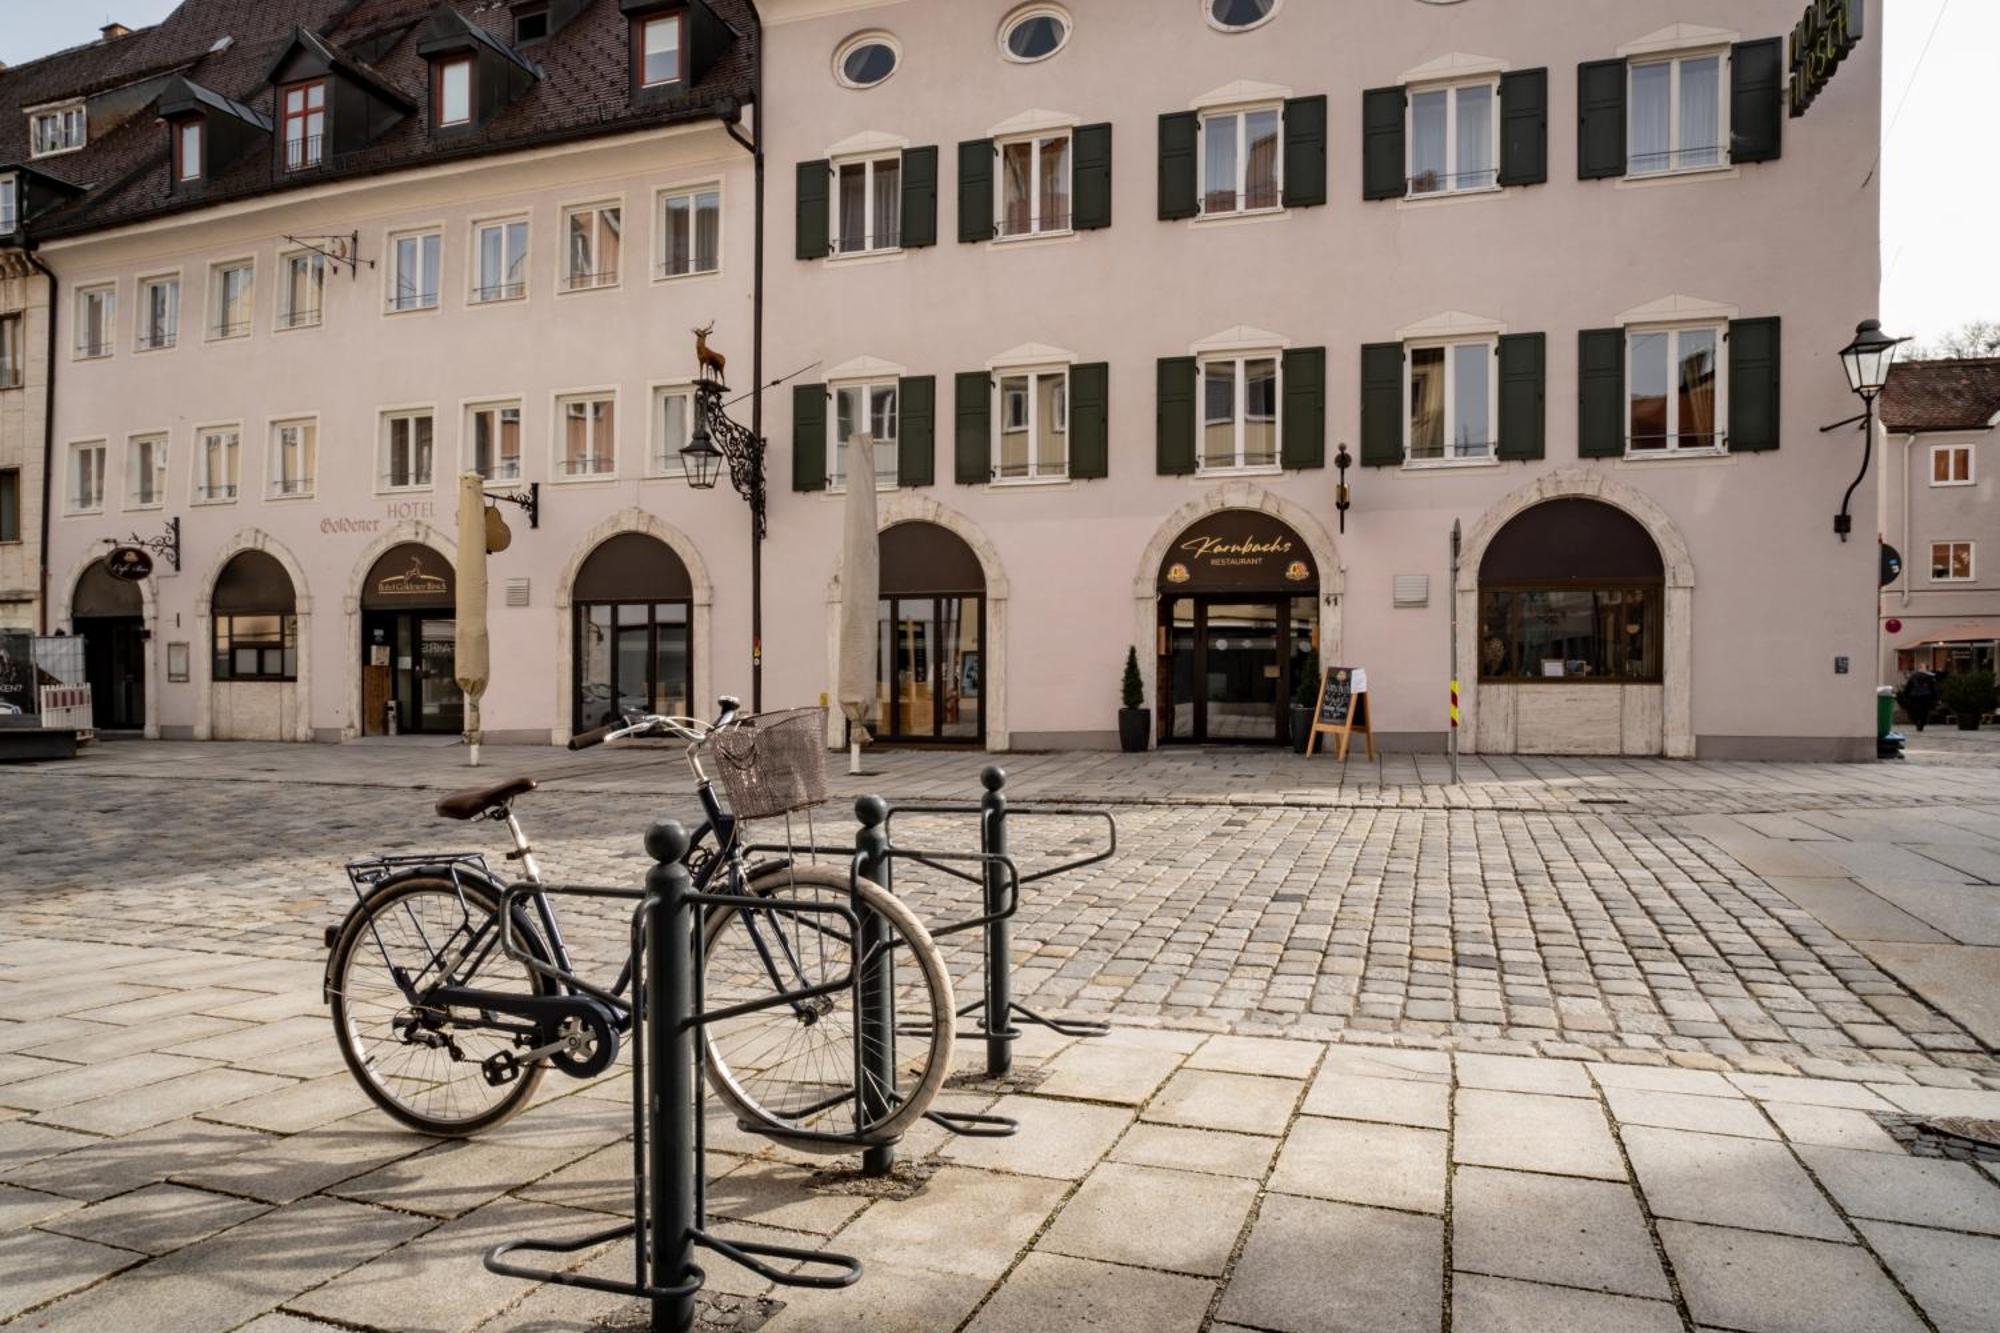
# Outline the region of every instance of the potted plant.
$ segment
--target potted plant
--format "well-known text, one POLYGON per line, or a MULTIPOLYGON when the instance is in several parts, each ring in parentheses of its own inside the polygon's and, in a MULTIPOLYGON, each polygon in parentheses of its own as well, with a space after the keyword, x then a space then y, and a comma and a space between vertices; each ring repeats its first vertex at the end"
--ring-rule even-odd
POLYGON ((1955 716, 1960 730, 1975 731, 1979 729, 1982 717, 1997 706, 1995 674, 1985 671, 1955 672, 1945 678, 1942 688, 1942 700, 1955 716))
POLYGON ((1125 752, 1141 752, 1147 750, 1150 737, 1150 713, 1144 706, 1143 684, 1135 648, 1128 648, 1128 656, 1124 667, 1121 685, 1121 708, 1118 714, 1121 749, 1125 752))
POLYGON ((1317 704, 1321 678, 1319 660, 1316 650, 1309 650, 1294 669, 1293 693, 1290 708, 1290 734, 1294 753, 1305 754, 1311 733, 1312 713, 1317 704))

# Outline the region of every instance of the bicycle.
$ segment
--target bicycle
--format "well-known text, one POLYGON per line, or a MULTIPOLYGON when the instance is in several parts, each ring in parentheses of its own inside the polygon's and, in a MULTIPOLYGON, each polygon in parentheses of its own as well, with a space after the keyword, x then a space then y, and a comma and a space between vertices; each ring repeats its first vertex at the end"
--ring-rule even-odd
MULTIPOLYGON (((948 1071, 956 1023, 951 982, 923 923, 887 890, 842 868, 783 860, 749 864, 742 813, 796 808, 823 790, 823 747, 813 751, 819 777, 758 770, 755 747, 793 728, 821 747, 820 710, 742 718, 738 700, 724 696, 715 721, 635 713, 572 739, 572 750, 648 735, 681 738, 704 815, 686 858, 696 893, 768 899, 771 908, 713 905, 704 915, 696 985, 705 1015, 702 1055, 710 1087, 745 1127, 806 1150, 835 1152, 895 1139, 927 1111, 948 1071), (872 1081, 868 1028, 857 1021, 857 1001, 885 972, 893 978, 890 1041, 902 1035, 887 1088, 872 1081), (702 749, 718 747, 732 806, 726 810, 699 758, 702 749), (849 926, 872 915, 886 927, 882 935, 849 926), (894 968, 898 949, 916 966, 894 968)), ((503 823, 524 878, 510 890, 476 852, 368 858, 346 867, 358 900, 343 922, 329 929, 325 990, 344 1060, 369 1097, 393 1118, 425 1133, 462 1138, 496 1126, 525 1108, 549 1067, 582 1080, 609 1070, 632 1023, 631 957, 608 987, 576 976, 548 888, 512 803, 539 784, 520 776, 493 786, 448 794, 434 804, 440 817, 503 823)))

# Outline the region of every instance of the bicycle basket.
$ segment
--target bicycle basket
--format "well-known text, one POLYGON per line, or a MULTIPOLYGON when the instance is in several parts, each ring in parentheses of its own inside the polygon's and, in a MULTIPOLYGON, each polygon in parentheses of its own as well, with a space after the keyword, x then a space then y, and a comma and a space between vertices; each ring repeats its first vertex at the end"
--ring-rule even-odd
POLYGON ((706 743, 733 815, 742 820, 770 818, 805 809, 826 800, 826 710, 817 706, 750 715, 738 726, 712 736, 706 743))

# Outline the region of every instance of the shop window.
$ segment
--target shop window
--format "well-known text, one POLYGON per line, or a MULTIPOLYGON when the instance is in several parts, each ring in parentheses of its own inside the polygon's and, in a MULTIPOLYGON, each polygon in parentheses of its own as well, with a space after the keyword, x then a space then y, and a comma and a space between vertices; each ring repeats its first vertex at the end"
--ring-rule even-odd
POLYGON ((69 449, 68 512, 73 513, 94 513, 103 510, 106 446, 102 440, 72 444, 69 449))
POLYGON ((1632 62, 1629 67, 1627 154, 1627 172, 1633 176, 1713 168, 1726 164, 1724 55, 1720 51, 1649 62, 1632 62))
POLYGON ((1721 352, 1724 330, 1719 325, 1633 329, 1627 334, 1627 449, 1635 455, 1722 449, 1727 441, 1718 424, 1718 407, 1727 401, 1721 352))
POLYGON ((1412 462, 1489 459, 1494 456, 1497 409, 1496 342, 1483 339, 1451 343, 1411 345, 1406 360, 1406 458, 1412 462))
POLYGON ((210 316, 207 334, 211 340, 223 340, 247 336, 251 332, 254 288, 254 260, 239 260, 216 265, 210 272, 210 316))
POLYGON ((525 270, 529 241, 529 224, 525 218, 477 224, 474 229, 473 244, 475 266, 472 297, 474 303, 514 300, 526 295, 525 270))
POLYGON ((193 499, 200 504, 232 501, 237 498, 240 476, 240 431, 233 426, 198 430, 193 499))
POLYGON ((95 359, 111 355, 113 331, 117 303, 115 286, 105 286, 81 289, 77 292, 75 343, 75 356, 80 359, 95 359))
POLYGON ((622 211, 619 206, 606 204, 571 208, 564 213, 564 258, 563 281, 565 288, 572 291, 614 286, 618 283, 620 253, 622 246, 622 211))
POLYGON ((1408 158, 1407 169, 1408 192, 1411 197, 1494 188, 1497 184, 1496 164, 1499 152, 1498 83, 1484 80, 1460 85, 1412 90, 1409 96, 1408 158))
POLYGON ((167 478, 168 440, 165 435, 133 436, 128 442, 128 459, 126 507, 133 509, 154 508, 163 505, 167 478))
POLYGON ((1936 445, 1931 447, 1931 486, 1971 485, 1974 479, 1972 445, 1956 445, 1936 445))
POLYGON ((1208 113, 1201 117, 1202 157, 1201 214, 1212 216, 1278 209, 1282 202, 1282 143, 1283 109, 1279 104, 1208 113))
POLYGON ((1974 544, 1969 541, 1944 541, 1931 543, 1931 580, 1935 582, 1971 582, 1974 578, 1974 544))
POLYGON ((719 268, 720 222, 720 189, 714 185, 670 191, 661 195, 659 230, 661 248, 657 276, 666 278, 715 273, 719 268))
POLYGON ((1066 369, 1005 371, 998 375, 999 405, 996 426, 994 479, 1001 482, 1059 480, 1069 477, 1069 377, 1066 369))
POLYGON ((1279 356, 1274 353, 1203 358, 1199 365, 1202 407, 1199 470, 1205 472, 1277 467, 1279 463, 1280 433, 1279 356))
POLYGON ((1479 581, 1479 675, 1482 682, 1529 683, 1596 681, 1657 684, 1662 678, 1664 570, 1657 546, 1639 523, 1614 506, 1587 499, 1559 499, 1538 504, 1516 516, 1496 534, 1481 561, 1479 581))
POLYGON ((901 245, 902 155, 893 154, 876 158, 839 162, 832 168, 835 176, 831 216, 831 251, 837 255, 896 250, 901 245))
POLYGON ((486 481, 508 481, 520 479, 521 471, 521 406, 516 402, 478 404, 468 410, 469 457, 465 464, 486 481))
POLYGON ((298 657, 295 590, 285 568, 269 553, 252 550, 236 554, 218 577, 211 600, 213 623, 213 678, 218 681, 294 681, 297 675, 298 657))
POLYGON ((396 313, 437 308, 442 236, 437 230, 392 237, 390 244, 392 262, 389 273, 390 289, 388 297, 388 310, 396 313))
POLYGON ((847 443, 854 435, 866 433, 873 438, 875 481, 876 486, 894 488, 899 476, 898 443, 899 380, 838 385, 832 389, 835 409, 828 455, 833 461, 829 482, 833 488, 843 488, 848 482, 847 443))
POLYGON ((1068 232, 1072 228, 1071 199, 1071 135, 1066 132, 1000 141, 997 148, 1000 161, 998 238, 1006 239, 1068 232))
POLYGON ((645 533, 628 532, 611 537, 591 552, 579 570, 570 595, 575 608, 576 692, 573 702, 573 726, 579 730, 602 725, 634 710, 678 717, 693 713, 692 584, 684 563, 670 547, 645 533))

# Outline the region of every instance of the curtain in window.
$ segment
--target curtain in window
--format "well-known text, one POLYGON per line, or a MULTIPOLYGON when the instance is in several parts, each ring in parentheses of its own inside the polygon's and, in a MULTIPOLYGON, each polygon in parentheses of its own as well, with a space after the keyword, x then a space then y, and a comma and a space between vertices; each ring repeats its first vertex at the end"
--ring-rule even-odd
POLYGON ((1720 97, 1720 57, 1711 56, 1680 62, 1680 157, 1676 165, 1690 167, 1718 165, 1721 160, 1720 97))
POLYGON ((900 244, 900 160, 891 158, 874 163, 874 193, 872 222, 870 234, 874 248, 890 248, 900 244))
POLYGON ((838 184, 838 242, 840 253, 858 252, 867 248, 866 230, 868 215, 866 192, 867 163, 851 163, 840 166, 838 184))
POLYGON ((1672 69, 1670 62, 1632 67, 1629 106, 1629 169, 1635 173, 1665 170, 1673 166, 1671 154, 1671 115, 1670 96, 1672 69))
POLYGON ((1448 91, 1438 90, 1417 94, 1412 100, 1412 127, 1410 169, 1410 193, 1421 194, 1448 188, 1447 143, 1448 91))
POLYGON ((1438 347, 1412 349, 1410 353, 1409 404, 1409 435, 1408 456, 1413 459, 1438 459, 1444 457, 1445 427, 1445 365, 1446 349, 1438 347))
POLYGON ((1495 181, 1492 158, 1493 138, 1493 87, 1482 85, 1457 89, 1457 108, 1456 175, 1452 186, 1459 189, 1474 189, 1493 185, 1495 181))

